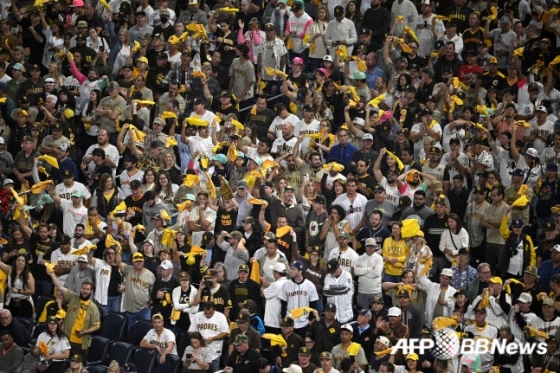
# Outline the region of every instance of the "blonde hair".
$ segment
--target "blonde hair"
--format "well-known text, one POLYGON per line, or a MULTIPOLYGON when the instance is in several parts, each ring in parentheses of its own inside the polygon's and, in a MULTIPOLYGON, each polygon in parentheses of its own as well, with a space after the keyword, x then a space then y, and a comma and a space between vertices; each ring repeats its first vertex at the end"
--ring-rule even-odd
POLYGON ((115 369, 117 373, 121 372, 120 371, 120 367, 117 361, 116 360, 112 360, 108 367, 107 373, 108 372, 112 369, 115 369))

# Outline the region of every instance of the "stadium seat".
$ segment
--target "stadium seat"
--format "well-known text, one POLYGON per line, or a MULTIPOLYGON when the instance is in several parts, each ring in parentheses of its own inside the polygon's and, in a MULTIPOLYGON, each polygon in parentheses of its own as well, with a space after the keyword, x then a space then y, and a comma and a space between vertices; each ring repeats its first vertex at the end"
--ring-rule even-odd
POLYGON ((102 321, 99 335, 103 337, 107 338, 112 341, 126 341, 127 322, 127 318, 123 314, 119 313, 111 313, 111 312, 106 315, 102 321))
POLYGON ((88 361, 88 365, 96 365, 103 364, 107 355, 109 351, 110 343, 109 339, 104 337, 98 336, 94 336, 91 341, 91 345, 89 349, 88 361))
POLYGON ((90 373, 107 373, 108 368, 104 366, 100 365, 95 365, 93 366, 89 366, 87 367, 87 371, 90 373))
POLYGON ((152 325, 150 321, 144 320, 137 320, 133 326, 130 330, 127 335, 127 342, 135 346, 139 346, 143 338, 147 334, 150 329, 152 329, 152 325))
POLYGON ((106 358, 103 365, 107 365, 113 360, 117 361, 121 367, 125 364, 131 360, 133 352, 133 346, 128 343, 120 341, 115 341, 117 342, 113 342, 109 350, 109 353, 106 358))
POLYGON ((32 339, 37 339, 38 337, 45 329, 46 324, 44 323, 37 323, 35 327, 32 334, 32 339))
POLYGON ((137 373, 151 373, 154 369, 156 364, 157 354, 154 349, 147 349, 139 347, 135 347, 133 356, 131 362, 136 365, 137 369, 138 369, 137 373))
POLYGON ((37 316, 37 320, 41 316, 45 306, 49 301, 53 301, 56 300, 52 297, 43 295, 39 295, 35 303, 35 311, 37 316))
POLYGON ((35 326, 35 321, 34 323, 33 319, 19 316, 16 316, 15 319, 19 321, 26 329, 28 331, 29 335, 32 335, 33 334, 33 330, 35 326))
POLYGON ((181 358, 182 357, 186 348, 186 347, 190 345, 190 337, 187 331, 181 334, 179 338, 177 340, 177 348, 178 354, 181 358))
POLYGON ((180 373, 182 369, 182 362, 181 357, 173 355, 167 355, 165 364, 161 365, 162 364, 156 364, 156 366, 155 373, 180 373))

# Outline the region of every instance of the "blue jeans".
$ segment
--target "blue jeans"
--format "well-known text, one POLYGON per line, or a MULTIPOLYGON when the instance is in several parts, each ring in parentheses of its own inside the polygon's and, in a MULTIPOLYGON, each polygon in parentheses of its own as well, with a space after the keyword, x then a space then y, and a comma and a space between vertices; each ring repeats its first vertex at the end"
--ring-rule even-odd
POLYGON ((208 373, 212 373, 217 372, 220 368, 220 357, 214 359, 210 365, 209 370, 208 368, 208 373))
POLYGON ((33 300, 36 301, 39 295, 40 296, 41 295, 50 297, 54 297, 54 285, 52 281, 48 280, 37 279, 36 281, 35 279, 35 292, 32 296, 33 300))
POLYGON ((102 305, 98 303, 96 303, 99 308, 103 311, 104 315, 105 315, 110 312, 121 312, 121 295, 117 296, 108 297, 107 305, 102 305))
POLYGON ((151 308, 143 308, 143 309, 136 313, 126 312, 126 316, 128 321, 128 330, 130 330, 137 320, 145 320, 150 321, 151 317, 151 308))
POLYGON ((401 281, 401 276, 391 275, 385 274, 383 278, 383 282, 389 282, 400 283, 401 281))

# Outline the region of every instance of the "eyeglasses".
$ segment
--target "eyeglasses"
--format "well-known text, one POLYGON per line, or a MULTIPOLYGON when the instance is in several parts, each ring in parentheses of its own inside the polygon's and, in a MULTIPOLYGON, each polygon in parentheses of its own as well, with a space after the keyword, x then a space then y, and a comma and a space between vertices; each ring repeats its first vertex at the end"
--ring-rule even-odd
POLYGON ((314 341, 306 341, 303 343, 307 344, 314 343, 314 341))

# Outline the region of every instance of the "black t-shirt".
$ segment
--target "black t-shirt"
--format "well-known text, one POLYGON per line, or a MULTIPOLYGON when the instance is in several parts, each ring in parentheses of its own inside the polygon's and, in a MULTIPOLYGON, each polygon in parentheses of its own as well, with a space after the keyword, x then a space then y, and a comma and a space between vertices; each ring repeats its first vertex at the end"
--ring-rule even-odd
POLYGON ((251 122, 256 124, 257 128, 257 137, 261 139, 267 137, 268 129, 270 124, 274 119, 277 115, 271 110, 267 108, 261 112, 256 111, 256 114, 251 114, 251 110, 247 110, 247 117, 245 118, 245 122, 251 122))
POLYGON ((215 231, 220 232, 224 231, 231 232, 236 229, 236 222, 238 214, 237 210, 231 209, 233 210, 227 211, 223 207, 219 207, 217 213, 216 227, 215 231))
POLYGON ((125 203, 128 209, 132 209, 136 214, 131 218, 128 221, 133 227, 137 225, 142 223, 143 206, 146 201, 142 194, 142 197, 136 200, 131 196, 125 197, 125 203))
POLYGON ((43 33, 43 28, 40 23, 34 26, 33 26, 36 33, 40 36, 43 41, 41 42, 37 41, 33 35, 29 30, 30 25, 31 27, 31 21, 29 17, 23 17, 19 22, 20 27, 21 25, 22 33, 23 45, 29 48, 30 54, 27 60, 28 64, 37 64, 42 66, 42 60, 46 39, 43 33))
POLYGON ((31 253, 32 253, 33 263, 31 267, 31 272, 36 280, 39 279, 47 281, 51 281, 51 276, 47 274, 46 267, 38 264, 39 261, 44 260, 49 261, 51 257, 51 253, 58 247, 54 242, 50 240, 47 242, 42 242, 39 235, 33 231, 29 239, 32 250, 31 253))
POLYGON ((232 304, 229 293, 227 289, 220 285, 219 284, 219 289, 212 295, 209 289, 205 287, 202 291, 201 298, 201 304, 206 302, 210 302, 214 303, 215 310, 219 312, 224 312, 226 308, 231 308, 232 304))
POLYGON ((229 114, 235 114, 237 118, 238 116, 239 118, 239 112, 237 108, 233 105, 231 105, 225 108, 221 105, 219 97, 213 97, 211 105, 211 111, 215 113, 215 115, 219 117, 224 123, 226 118, 229 114))

